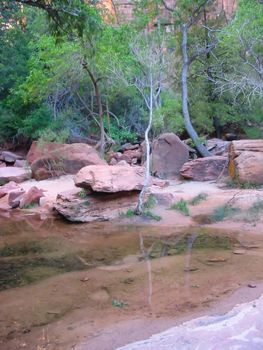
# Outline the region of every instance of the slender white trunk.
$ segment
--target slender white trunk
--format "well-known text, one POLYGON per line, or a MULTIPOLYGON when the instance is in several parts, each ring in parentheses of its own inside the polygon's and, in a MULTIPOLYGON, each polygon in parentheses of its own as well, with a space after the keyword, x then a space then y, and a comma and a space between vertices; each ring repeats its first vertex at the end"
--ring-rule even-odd
POLYGON ((148 125, 145 131, 146 154, 146 166, 144 184, 142 189, 139 195, 137 206, 135 210, 135 213, 140 216, 143 212, 143 207, 144 197, 150 182, 151 175, 150 174, 150 151, 149 134, 150 128, 151 130, 153 115, 153 81, 152 72, 150 72, 150 89, 149 110, 149 118, 148 125))

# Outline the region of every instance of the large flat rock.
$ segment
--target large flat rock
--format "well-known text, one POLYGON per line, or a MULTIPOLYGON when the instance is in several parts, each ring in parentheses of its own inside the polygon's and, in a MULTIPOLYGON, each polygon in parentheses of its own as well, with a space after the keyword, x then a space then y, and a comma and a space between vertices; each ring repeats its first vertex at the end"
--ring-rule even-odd
POLYGON ((134 191, 130 192, 112 193, 89 193, 85 196, 79 195, 80 189, 74 189, 58 194, 56 203, 55 203, 54 207, 57 212, 67 220, 71 222, 81 222, 86 223, 96 221, 107 221, 119 218, 121 212, 123 212, 136 204, 138 199, 138 193, 134 191))
POLYGON ((263 325, 262 321, 263 303, 263 295, 259 299, 252 302, 239 305, 225 315, 219 315, 210 317, 206 316, 186 322, 179 326, 171 328, 164 332, 154 335, 150 338, 145 340, 133 343, 117 349, 118 350, 191 350, 196 349, 213 350, 229 350, 233 349, 250 350, 258 350, 263 349, 263 325))
POLYGON ((132 191, 138 191, 142 189, 144 181, 144 169, 141 167, 132 167, 128 165, 120 166, 97 165, 95 166, 88 166, 81 169, 76 175, 74 179, 76 186, 81 188, 90 189, 95 192, 112 193, 132 191))
POLYGON ((182 176, 186 179, 197 181, 209 181, 217 179, 220 175, 227 172, 228 158, 223 156, 210 156, 212 157, 200 158, 196 159, 188 162, 184 164, 180 172, 181 176, 182 176))

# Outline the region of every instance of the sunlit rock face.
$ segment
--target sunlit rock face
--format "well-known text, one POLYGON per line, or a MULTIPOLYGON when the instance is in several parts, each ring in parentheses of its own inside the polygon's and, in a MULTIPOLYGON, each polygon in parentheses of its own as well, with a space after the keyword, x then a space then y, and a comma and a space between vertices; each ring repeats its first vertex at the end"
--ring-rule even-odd
POLYGON ((223 12, 224 13, 226 18, 229 19, 230 19, 236 9, 237 5, 237 0, 217 0, 216 3, 216 9, 215 13, 218 14, 223 12))
MULTIPOLYGON (((101 0, 100 3, 108 12, 107 19, 113 21, 118 24, 119 23, 128 22, 133 19, 133 12, 136 4, 134 0, 101 0)), ((212 15, 217 16, 223 13, 228 20, 231 17, 236 8, 237 4, 237 0, 216 0, 215 5, 212 10, 212 15)), ((163 8, 162 11, 161 17, 169 21, 171 14, 167 9, 163 8)), ((176 4, 176 0, 166 0, 167 7, 173 8, 176 4)))

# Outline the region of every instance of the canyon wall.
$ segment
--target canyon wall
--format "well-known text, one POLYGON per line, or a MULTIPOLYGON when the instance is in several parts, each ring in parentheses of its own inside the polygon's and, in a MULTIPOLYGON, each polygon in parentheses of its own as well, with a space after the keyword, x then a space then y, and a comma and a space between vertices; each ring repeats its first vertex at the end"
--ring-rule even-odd
MULTIPOLYGON (((112 20, 117 23, 129 22, 133 17, 133 13, 135 6, 135 0, 102 0, 101 3, 107 10, 110 15, 111 19, 112 20)), ((236 4, 237 0, 216 0, 212 10, 213 17, 219 15, 223 13, 227 19, 231 18, 236 8, 236 4)), ((163 8, 162 17, 169 19, 170 15, 169 11, 163 8)), ((166 0, 167 6, 173 7, 177 0, 166 0)))

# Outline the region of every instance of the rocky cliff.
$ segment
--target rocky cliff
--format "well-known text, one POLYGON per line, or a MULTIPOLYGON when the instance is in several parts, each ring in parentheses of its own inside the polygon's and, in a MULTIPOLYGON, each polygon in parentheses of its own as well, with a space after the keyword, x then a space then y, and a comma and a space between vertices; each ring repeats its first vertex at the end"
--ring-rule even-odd
MULTIPOLYGON (((130 21, 133 17, 133 11, 135 7, 135 0, 102 0, 101 2, 106 9, 107 9, 110 14, 111 18, 114 22, 119 23, 130 21)), ((216 0, 214 6, 212 10, 214 16, 220 15, 222 12, 228 20, 232 15, 236 8, 237 0, 216 0)), ((177 0, 166 0, 167 6, 173 7, 177 0)), ((162 17, 169 19, 170 14, 167 10, 163 9, 162 17)))

